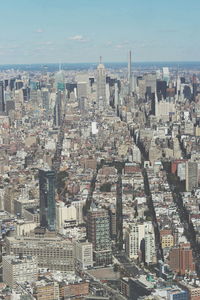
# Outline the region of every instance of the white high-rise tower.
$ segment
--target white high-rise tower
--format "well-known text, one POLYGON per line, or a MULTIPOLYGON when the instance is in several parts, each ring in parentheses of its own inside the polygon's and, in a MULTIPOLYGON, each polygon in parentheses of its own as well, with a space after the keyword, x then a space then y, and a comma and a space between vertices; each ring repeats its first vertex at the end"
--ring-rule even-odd
POLYGON ((118 84, 116 81, 114 87, 115 88, 114 92, 115 90, 114 97, 114 104, 116 111, 119 104, 119 93, 118 84))
POLYGON ((97 68, 97 104, 100 109, 104 109, 103 108, 106 104, 106 71, 105 67, 102 63, 102 60, 100 56, 100 62, 97 68))

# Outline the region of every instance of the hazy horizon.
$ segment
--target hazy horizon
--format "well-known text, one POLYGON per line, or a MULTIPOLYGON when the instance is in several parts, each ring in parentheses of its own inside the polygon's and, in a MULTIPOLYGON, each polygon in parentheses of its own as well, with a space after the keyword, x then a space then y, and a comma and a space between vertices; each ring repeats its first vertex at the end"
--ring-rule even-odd
POLYGON ((126 0, 125 2, 110 0, 93 1, 87 0, 68 1, 62 0, 39 0, 31 1, 23 0, 13 1, 8 2, 2 1, 1 6, 2 15, 0 21, 1 28, 5 28, 0 33, 0 64, 29 64, 52 63, 56 61, 76 63, 97 61, 100 55, 107 61, 119 62, 127 60, 129 50, 133 50, 133 59, 138 62, 173 61, 200 61, 200 37, 194 33, 200 25, 199 13, 200 9, 200 2, 196 0, 191 2, 184 0, 176 0, 171 2, 174 6, 170 6, 170 1, 148 0, 141 2, 133 0, 126 0))
MULTIPOLYGON (((168 67, 172 69, 187 70, 191 70, 200 71, 200 61, 167 61, 162 61, 164 62, 159 61, 155 62, 132 62, 133 71, 147 70, 155 70, 164 67, 168 67)), ((5 71, 3 70, 8 70, 12 69, 16 70, 35 71, 43 71, 46 66, 46 71, 51 72, 55 72, 60 69, 60 63, 56 62, 54 63, 44 63, 22 64, 0 64, 0 70, 5 71)), ((96 69, 98 62, 72 62, 70 63, 62 63, 61 68, 64 70, 81 70, 96 69)), ((105 67, 108 69, 122 69, 127 68, 127 62, 104 62, 105 67)))

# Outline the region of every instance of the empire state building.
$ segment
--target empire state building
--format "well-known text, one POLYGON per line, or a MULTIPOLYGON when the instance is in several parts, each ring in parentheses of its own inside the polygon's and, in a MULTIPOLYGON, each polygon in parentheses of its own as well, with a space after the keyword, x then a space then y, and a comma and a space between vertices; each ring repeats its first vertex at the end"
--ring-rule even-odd
POLYGON ((99 109, 103 109, 105 107, 106 103, 106 70, 104 65, 102 64, 101 57, 100 58, 100 62, 97 68, 97 104, 99 108, 99 109))

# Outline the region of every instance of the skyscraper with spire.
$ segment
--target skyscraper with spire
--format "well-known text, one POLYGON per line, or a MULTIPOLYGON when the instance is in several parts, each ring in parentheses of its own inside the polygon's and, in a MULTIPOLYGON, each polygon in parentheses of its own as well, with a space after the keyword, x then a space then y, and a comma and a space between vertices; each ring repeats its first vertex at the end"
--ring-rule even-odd
POLYGON ((97 104, 99 108, 99 109, 103 109, 105 107, 106 103, 106 71, 105 67, 102 63, 102 59, 100 56, 100 62, 97 68, 97 99, 97 104))
POLYGON ((132 90, 132 56, 131 51, 129 51, 128 60, 128 91, 129 95, 131 94, 132 90))

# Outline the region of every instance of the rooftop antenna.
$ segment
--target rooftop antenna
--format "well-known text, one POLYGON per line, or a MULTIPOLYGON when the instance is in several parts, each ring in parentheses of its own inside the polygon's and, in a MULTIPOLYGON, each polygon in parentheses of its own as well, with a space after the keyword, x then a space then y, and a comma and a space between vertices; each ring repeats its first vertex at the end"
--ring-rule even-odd
POLYGON ((102 56, 100 56, 100 64, 102 64, 102 56))
POLYGON ((132 88, 132 62, 131 51, 130 49, 128 56, 128 79, 129 89, 129 93, 131 96, 132 88))
POLYGON ((179 73, 179 63, 177 66, 177 73, 176 74, 178 79, 179 73))
POLYGON ((59 71, 63 70, 62 69, 61 66, 61 61, 59 64, 59 71))

